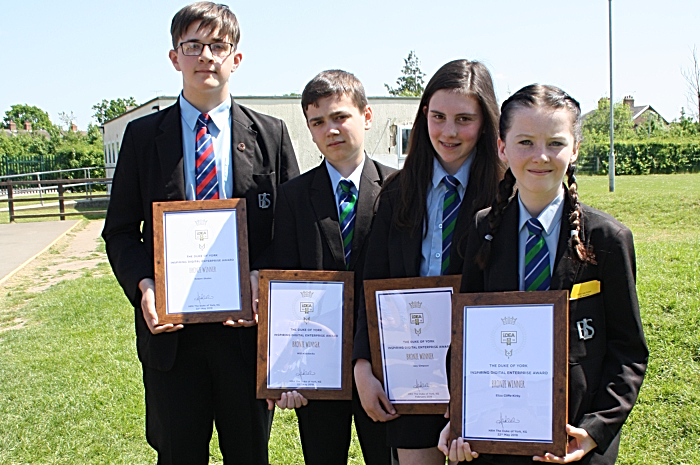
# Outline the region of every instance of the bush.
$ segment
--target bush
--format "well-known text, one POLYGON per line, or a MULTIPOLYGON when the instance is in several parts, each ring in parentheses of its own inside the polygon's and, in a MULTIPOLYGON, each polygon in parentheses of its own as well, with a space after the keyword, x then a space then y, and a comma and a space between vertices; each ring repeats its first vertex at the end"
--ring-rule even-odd
MULTIPOLYGON (((654 138, 642 140, 630 140, 615 142, 615 174, 662 174, 692 172, 700 172, 700 138, 687 139, 654 138)), ((608 174, 609 143, 581 144, 578 164, 582 172, 608 174)))

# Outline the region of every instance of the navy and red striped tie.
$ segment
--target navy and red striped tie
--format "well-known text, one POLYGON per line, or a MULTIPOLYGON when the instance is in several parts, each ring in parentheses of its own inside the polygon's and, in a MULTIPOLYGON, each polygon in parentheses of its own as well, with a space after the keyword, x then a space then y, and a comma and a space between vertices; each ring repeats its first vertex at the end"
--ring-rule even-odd
POLYGON ((196 200, 219 199, 219 193, 216 164, 212 138, 207 125, 210 120, 209 114, 204 113, 199 115, 197 122, 197 126, 195 146, 195 161, 196 165, 195 169, 196 179, 196 200))

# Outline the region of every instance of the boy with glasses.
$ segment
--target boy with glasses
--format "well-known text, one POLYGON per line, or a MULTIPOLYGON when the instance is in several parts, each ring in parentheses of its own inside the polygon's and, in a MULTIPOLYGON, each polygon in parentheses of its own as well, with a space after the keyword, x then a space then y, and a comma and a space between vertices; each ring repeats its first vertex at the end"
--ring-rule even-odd
POLYGON ((254 261, 271 242, 273 213, 278 185, 300 173, 285 123, 237 105, 230 97, 228 79, 241 62, 242 54, 236 49, 240 35, 236 17, 226 6, 207 2, 198 2, 185 7, 176 14, 171 25, 173 48, 168 54, 175 69, 182 73, 183 89, 176 104, 162 111, 131 122, 126 129, 114 178, 111 200, 103 233, 109 259, 117 279, 134 307, 138 354, 142 365, 146 399, 146 434, 148 442, 158 453, 158 464, 208 464, 213 422, 216 426, 224 463, 267 464, 267 446, 271 419, 264 402, 255 399, 257 321, 229 321, 224 324, 171 325, 159 324, 155 306, 153 257, 152 202, 225 198, 246 198, 250 261, 254 261), (201 151, 204 138, 207 148, 201 151))

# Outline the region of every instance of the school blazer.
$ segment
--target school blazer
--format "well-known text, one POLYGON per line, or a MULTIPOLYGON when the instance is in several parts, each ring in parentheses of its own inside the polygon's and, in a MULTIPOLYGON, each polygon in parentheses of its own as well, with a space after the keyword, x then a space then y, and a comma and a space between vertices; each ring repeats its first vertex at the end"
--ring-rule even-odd
MULTIPOLYGON (((567 193, 550 289, 565 289, 571 291, 574 284, 598 280, 601 286, 601 293, 569 301, 569 379, 568 422, 574 426, 584 428, 598 444, 580 463, 601 464, 613 464, 617 457, 621 428, 636 401, 645 374, 648 358, 648 351, 641 322, 636 291, 636 266, 632 232, 611 216, 582 204, 583 214, 582 241, 593 248, 597 264, 585 264, 573 259, 573 253, 568 243, 570 232, 568 220, 570 209, 567 193), (592 338, 583 339, 579 333, 578 322, 583 336, 592 338)), ((518 229, 519 211, 518 202, 514 198, 504 211, 502 222, 492 240, 490 261, 484 271, 473 260, 490 230, 486 219, 489 209, 477 212, 468 241, 460 292, 518 291, 519 287, 518 264, 518 229)))
MULTIPOLYGON (((424 230, 414 231, 398 228, 394 223, 394 218, 400 199, 400 173, 391 179, 380 197, 378 209, 369 239, 367 255, 363 280, 414 277, 420 276, 421 248, 424 230)), ((467 188, 457 216, 450 256, 450 265, 446 274, 457 274, 461 272, 469 225, 474 213, 486 205, 475 205, 479 181, 471 170, 467 188)), ((360 301, 353 354, 353 360, 362 359, 371 360, 365 303, 363 297, 360 301)))
MULTIPOLYGON (((151 335, 143 318, 140 305, 141 295, 138 284, 142 278, 154 278, 152 202, 185 200, 181 119, 179 100, 176 104, 164 110, 133 121, 126 128, 114 176, 111 197, 103 232, 108 258, 118 281, 135 310, 138 357, 145 366, 166 371, 173 366, 177 349, 178 332, 151 335)), ((271 242, 274 206, 278 187, 281 183, 299 174, 299 168, 284 121, 241 107, 232 100, 231 115, 232 126, 231 143, 233 182, 233 198, 246 198, 250 262, 254 261, 271 242)), ((256 331, 232 328, 232 332, 240 337, 247 359, 254 364, 256 331)))
MULTIPOLYGON (((275 212, 275 221, 273 247, 273 257, 267 266, 283 269, 346 271, 343 243, 335 197, 325 160, 319 166, 286 183, 281 186, 275 212)), ((358 301, 364 299, 361 289, 362 276, 367 248, 367 238, 373 221, 375 209, 375 201, 386 178, 396 170, 388 167, 367 157, 362 172, 357 203, 349 270, 355 272, 354 290, 355 294, 354 317, 356 322, 358 301)))

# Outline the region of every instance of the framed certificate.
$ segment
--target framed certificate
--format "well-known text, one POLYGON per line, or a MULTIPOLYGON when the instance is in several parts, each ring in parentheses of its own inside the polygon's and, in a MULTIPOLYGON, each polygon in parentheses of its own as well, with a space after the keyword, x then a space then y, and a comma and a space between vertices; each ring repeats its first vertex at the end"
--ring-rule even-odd
POLYGON ((382 382, 386 394, 398 414, 445 414, 450 398, 446 366, 446 358, 451 339, 452 294, 460 287, 461 275, 432 277, 372 280, 364 281, 368 326, 373 372, 376 378, 382 382))
POLYGON ((352 360, 354 305, 354 272, 260 270, 260 279, 257 382, 257 398, 279 399, 283 392, 295 390, 308 399, 350 400, 352 396, 352 360))
POLYGON ((547 452, 563 457, 566 453, 567 436, 566 432, 568 397, 568 291, 542 291, 538 292, 514 292, 459 294, 453 295, 453 334, 451 350, 451 392, 450 413, 452 438, 462 437, 469 442, 472 450, 482 453, 492 453, 516 455, 543 455, 547 452))
POLYGON ((251 292, 250 287, 246 209, 245 199, 226 199, 222 200, 153 202, 153 224, 156 295, 156 306, 159 323, 193 323, 222 322, 228 319, 252 319, 251 292))

